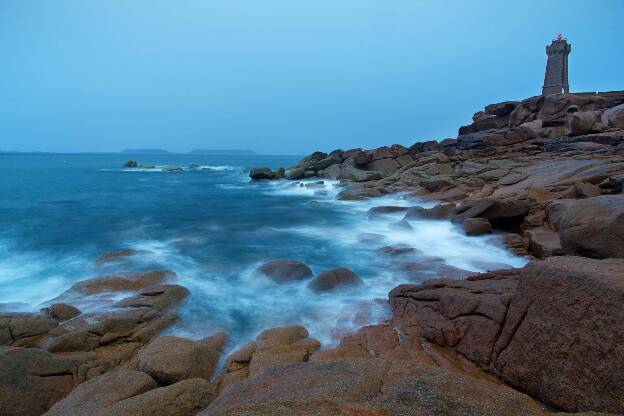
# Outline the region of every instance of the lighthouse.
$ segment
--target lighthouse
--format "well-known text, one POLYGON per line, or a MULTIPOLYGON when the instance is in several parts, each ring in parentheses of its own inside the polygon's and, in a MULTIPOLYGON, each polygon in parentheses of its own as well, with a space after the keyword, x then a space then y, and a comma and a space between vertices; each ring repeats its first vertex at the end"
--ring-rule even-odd
POLYGON ((568 56, 571 51, 571 44, 559 34, 557 39, 553 40, 551 44, 546 47, 547 61, 544 83, 542 90, 542 95, 546 95, 562 93, 569 93, 568 72, 568 56))

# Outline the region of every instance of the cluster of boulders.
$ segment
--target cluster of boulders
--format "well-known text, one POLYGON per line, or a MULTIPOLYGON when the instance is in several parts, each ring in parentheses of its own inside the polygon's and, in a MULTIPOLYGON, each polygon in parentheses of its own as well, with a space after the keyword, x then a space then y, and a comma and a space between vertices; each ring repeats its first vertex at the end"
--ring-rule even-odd
MULTIPOLYGON (((454 221, 470 236, 494 232, 509 248, 531 260, 523 269, 498 270, 476 275, 448 266, 440 259, 403 260, 416 254, 414 247, 383 244, 378 235, 362 233, 358 240, 378 244, 378 252, 423 283, 398 286, 388 295, 393 318, 344 336, 337 347, 325 349, 300 326, 270 328, 226 357, 222 357, 228 338, 222 332, 197 341, 158 335, 177 319, 176 309, 189 293, 175 282, 176 274, 163 270, 105 276, 78 283, 36 314, 0 313, 0 413, 7 416, 70 415, 188 416, 193 415, 551 415, 561 411, 590 415, 624 413, 624 191, 624 93, 601 96, 562 94, 491 105, 474 115, 472 124, 461 128, 457 139, 419 143, 409 148, 398 145, 366 151, 359 149, 312 154, 293 167, 276 171, 262 167, 250 173, 255 180, 325 178, 343 181, 345 188, 339 199, 362 199, 400 191, 409 199, 439 201, 435 207, 378 206, 368 211, 371 222, 390 214, 401 219, 392 225, 407 233, 422 220, 454 221)), ((311 293, 355 289, 362 283, 357 275, 344 267, 314 274, 308 266, 295 260, 276 260, 258 267, 258 274, 278 284, 306 282, 311 293)), ((131 249, 101 255, 99 264, 142 254, 131 249)))

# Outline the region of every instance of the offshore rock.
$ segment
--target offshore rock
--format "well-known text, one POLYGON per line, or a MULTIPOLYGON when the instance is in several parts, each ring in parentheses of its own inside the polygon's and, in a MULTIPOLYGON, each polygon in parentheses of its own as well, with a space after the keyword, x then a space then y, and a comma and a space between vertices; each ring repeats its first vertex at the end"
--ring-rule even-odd
POLYGON ((277 283, 283 283, 291 281, 303 280, 312 276, 312 270, 306 265, 295 260, 277 260, 264 264, 257 270, 277 283))

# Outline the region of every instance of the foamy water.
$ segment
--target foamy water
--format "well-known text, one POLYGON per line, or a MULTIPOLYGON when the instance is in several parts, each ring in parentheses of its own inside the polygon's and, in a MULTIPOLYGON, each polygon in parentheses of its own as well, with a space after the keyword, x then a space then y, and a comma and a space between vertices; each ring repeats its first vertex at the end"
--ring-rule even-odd
MULTIPOLYGON (((155 171, 117 169, 124 161, 101 157, 73 160, 45 159, 47 175, 31 175, 26 169, 16 180, 32 183, 27 190, 6 176, 0 183, 15 198, 0 205, 6 214, 0 238, 0 299, 5 309, 36 310, 79 280, 119 272, 166 268, 178 274, 177 282, 190 290, 191 296, 180 308, 181 320, 166 333, 198 339, 222 330, 230 334, 230 350, 251 339, 268 327, 301 324, 327 347, 362 325, 376 323, 389 317, 388 292, 400 283, 417 283, 438 273, 457 275, 503 267, 520 267, 526 262, 502 247, 495 236, 468 237, 448 221, 409 220, 410 229, 396 227, 405 214, 399 213, 368 219, 367 210, 376 205, 431 206, 430 202, 407 201, 400 194, 351 203, 334 199, 342 189, 336 181, 305 180, 301 184, 286 181, 250 182, 245 171, 258 163, 256 157, 196 161, 200 167, 162 175, 152 174, 166 166, 190 166, 193 160, 172 158, 153 161, 155 171), (255 271, 265 262, 287 258, 305 262, 315 274, 337 267, 349 267, 361 277, 365 284, 333 293, 314 293, 307 288, 308 281, 278 284, 255 271), (108 264, 95 263, 98 254, 123 248, 145 250, 141 255, 108 264), (414 249, 394 257, 379 250, 386 245, 414 249)), ((266 160, 268 166, 290 165, 294 160, 266 160)), ((79 305, 85 312, 99 305, 86 302, 79 305)))

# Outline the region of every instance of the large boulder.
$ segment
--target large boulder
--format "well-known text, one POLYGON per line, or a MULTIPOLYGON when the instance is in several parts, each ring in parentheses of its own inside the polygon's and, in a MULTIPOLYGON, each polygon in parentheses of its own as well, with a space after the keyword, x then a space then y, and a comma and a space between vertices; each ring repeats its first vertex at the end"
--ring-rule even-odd
POLYGON ((312 272, 310 268, 303 263, 293 260, 278 260, 269 262, 259 267, 258 271, 278 283, 285 283, 285 282, 302 280, 312 276, 312 272))
POLYGON ((78 360, 67 357, 61 357, 53 355, 43 350, 31 348, 0 347, 0 413, 4 416, 38 416, 45 412, 55 403, 67 395, 75 386, 74 376, 80 363, 78 360))
POLYGON ((212 376, 219 360, 219 351, 205 343, 171 336, 163 336, 155 339, 140 351, 138 358, 138 369, 150 375, 161 385, 173 384, 185 379, 198 378, 209 380, 212 376))
POLYGON ((422 285, 401 285, 390 293, 394 324, 405 333, 416 333, 438 344, 458 352, 483 368, 496 374, 505 382, 556 408, 568 411, 604 411, 618 413, 624 412, 621 390, 624 365, 624 317, 620 309, 624 299, 624 259, 597 260, 577 257, 552 257, 545 260, 530 263, 522 269, 504 270, 470 277, 463 281, 434 280, 422 285))
POLYGON ((157 383, 148 375, 142 372, 129 370, 119 369, 97 377, 81 384, 76 388, 64 399, 55 404, 44 416, 93 416, 106 414, 101 411, 119 402, 141 394, 158 387, 157 383))
POLYGON ((445 203, 436 205, 432 208, 425 208, 418 206, 414 207, 410 207, 406 212, 405 219, 411 220, 420 219, 433 219, 438 220, 445 219, 449 219, 455 214, 456 208, 456 204, 452 203, 445 203))
POLYGON ((363 283, 361 279, 352 271, 346 268, 338 268, 322 272, 309 283, 308 287, 315 292, 324 292, 338 290, 351 286, 356 286, 363 283))
POLYGON ((437 415, 480 415, 485 416, 546 415, 538 403, 528 397, 505 386, 423 364, 359 358, 299 363, 270 367, 241 383, 232 385, 221 394, 200 416, 273 415, 285 416, 296 415, 322 416, 327 415, 384 415, 393 416, 412 415, 416 416, 437 415))
POLYGON ((615 195, 605 195, 577 200, 559 200, 550 204, 547 209, 549 221, 559 233, 562 247, 566 252, 599 258, 616 257, 624 257, 624 195, 619 194, 615 195))

